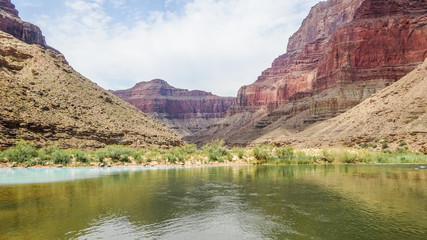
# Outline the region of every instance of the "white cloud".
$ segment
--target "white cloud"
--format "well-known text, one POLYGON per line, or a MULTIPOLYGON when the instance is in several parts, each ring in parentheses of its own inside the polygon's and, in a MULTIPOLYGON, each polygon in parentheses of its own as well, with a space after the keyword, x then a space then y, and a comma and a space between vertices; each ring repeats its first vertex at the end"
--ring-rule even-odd
POLYGON ((123 6, 126 2, 126 0, 110 0, 114 7, 117 8, 123 6))
MULTIPOLYGON (((176 87, 211 91, 217 94, 235 96, 240 86, 254 82, 259 74, 271 64, 274 58, 285 52, 287 40, 291 34, 297 30, 300 23, 316 0, 298 1, 268 0, 195 0, 187 3, 180 14, 169 12, 154 12, 129 26, 110 16, 104 0, 66 0, 66 12, 60 16, 41 19, 39 23, 44 30, 48 43, 63 52, 73 67, 87 77, 108 89, 129 88, 137 82, 160 78, 166 80, 176 87)), ((119 6, 124 1, 118 0, 111 0, 119 6)), ((165 5, 180 0, 168 0, 165 5)))

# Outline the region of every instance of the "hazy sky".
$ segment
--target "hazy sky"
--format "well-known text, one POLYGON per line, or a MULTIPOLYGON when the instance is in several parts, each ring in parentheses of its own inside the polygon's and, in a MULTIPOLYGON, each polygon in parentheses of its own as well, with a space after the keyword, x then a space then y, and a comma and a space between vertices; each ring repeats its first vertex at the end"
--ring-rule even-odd
POLYGON ((225 96, 236 96, 239 87, 254 82, 264 69, 269 67, 274 59, 285 52, 288 39, 298 28, 310 9, 318 0, 295 1, 291 0, 11 0, 20 12, 20 17, 41 27, 48 44, 62 52, 74 69, 106 89, 123 89, 132 87, 137 82, 160 78, 165 80, 175 87, 208 91, 225 96))

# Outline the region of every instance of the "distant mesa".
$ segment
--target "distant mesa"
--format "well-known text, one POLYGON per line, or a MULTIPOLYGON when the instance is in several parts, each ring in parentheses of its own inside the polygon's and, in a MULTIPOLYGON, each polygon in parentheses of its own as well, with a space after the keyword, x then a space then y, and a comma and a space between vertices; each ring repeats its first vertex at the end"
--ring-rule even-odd
POLYGON ((150 81, 137 83, 134 87, 126 90, 111 91, 113 94, 137 107, 137 108, 164 123, 165 125, 174 130, 181 136, 185 136, 204 129, 215 122, 224 117, 227 110, 234 102, 236 98, 230 97, 220 97, 208 92, 197 90, 190 91, 186 89, 179 89, 169 85, 166 81, 159 79, 155 79, 150 81))

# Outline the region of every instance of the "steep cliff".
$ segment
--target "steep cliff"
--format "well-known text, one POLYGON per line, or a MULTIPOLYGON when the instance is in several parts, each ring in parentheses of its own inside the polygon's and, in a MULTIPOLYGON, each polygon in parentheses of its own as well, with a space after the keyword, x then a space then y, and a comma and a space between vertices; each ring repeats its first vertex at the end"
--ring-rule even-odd
POLYGON ((18 15, 18 11, 16 10, 14 5, 12 4, 10 0, 0 0, 0 31, 8 33, 12 35, 18 39, 25 42, 29 44, 36 44, 40 45, 44 47, 48 47, 46 44, 45 39, 41 32, 40 28, 30 23, 25 22, 20 19, 18 15))
POLYGON ((140 82, 130 89, 125 90, 111 91, 113 94, 135 106, 142 111, 154 117, 183 136, 196 132, 207 127, 225 116, 225 112, 233 103, 236 98, 230 97, 220 97, 207 92, 195 90, 191 91, 184 89, 180 89, 173 87, 163 80, 156 79, 148 82, 140 82))
POLYGON ((407 147, 411 150, 427 153, 427 58, 424 63, 419 66, 400 80, 388 87, 378 92, 348 111, 334 118, 312 126, 300 133, 288 136, 279 130, 272 132, 261 137, 255 141, 255 143, 272 141, 278 143, 317 147, 338 145, 357 146, 362 143, 367 143, 380 145, 378 142, 386 140, 390 148, 407 147))
MULTIPOLYGON (((172 132, 134 107, 101 88, 75 71, 70 67, 62 54, 37 42, 37 38, 29 38, 24 35, 16 35, 0 31, 0 149, 12 146, 15 141, 19 139, 34 141, 38 146, 55 145, 65 148, 93 148, 102 147, 108 144, 115 144, 132 145, 136 147, 155 146, 175 146, 183 142, 172 132)), ((17 13, 10 1, 2 0, 0 4, 0 16, 6 16, 17 13)), ((0 18, 0 25, 5 26, 12 26, 7 18, 0 18)), ((25 23, 21 26, 30 26, 25 23)), ((33 29, 38 29, 35 25, 33 29)))
POLYGON ((255 83, 242 87, 239 91, 236 102, 229 110, 226 118, 207 132, 199 132, 187 140, 198 142, 210 141, 212 133, 215 138, 225 138, 230 144, 243 144, 280 127, 290 133, 299 131, 316 122, 326 120, 346 111, 371 95, 398 80, 412 70, 427 57, 427 2, 423 0, 330 0, 314 6, 298 31, 290 38, 287 53, 274 60, 272 67, 264 71, 255 83), (237 126, 233 123, 240 119, 237 126))

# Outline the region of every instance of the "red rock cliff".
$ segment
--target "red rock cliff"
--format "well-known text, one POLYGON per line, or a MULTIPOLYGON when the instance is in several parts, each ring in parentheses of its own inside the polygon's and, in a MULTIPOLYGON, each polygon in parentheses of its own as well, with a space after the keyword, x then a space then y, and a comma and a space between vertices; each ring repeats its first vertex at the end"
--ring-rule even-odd
POLYGON ((25 42, 29 44, 37 44, 42 46, 47 47, 44 36, 42 34, 40 28, 32 24, 23 21, 19 18, 18 13, 14 6, 10 0, 0 0, 0 31, 8 33, 12 35, 18 39, 25 42))
POLYGON ((227 112, 227 116, 218 124, 211 126, 209 130, 192 135, 187 140, 198 143, 208 142, 217 138, 225 139, 228 143, 243 145, 260 136, 279 129, 280 134, 290 134, 304 129, 315 122, 331 118, 353 107, 371 95, 401 78, 411 71, 427 57, 427 0, 329 0, 318 4, 313 7, 297 32, 289 39, 287 53, 275 59, 270 68, 264 71, 253 84, 240 88, 236 101, 227 112))
POLYGON ((399 79, 417 66, 426 57, 427 49, 427 4, 425 0, 345 0, 341 1, 331 0, 317 4, 312 9, 299 30, 290 38, 286 54, 279 57, 273 62, 272 67, 264 71, 254 84, 242 87, 239 91, 236 103, 230 110, 231 115, 242 111, 254 111, 264 108, 270 113, 281 106, 298 101, 302 98, 316 95, 333 90, 337 91, 321 98, 311 97, 307 100, 306 108, 310 108, 312 115, 333 115, 355 105, 374 92, 399 79))
POLYGON ((234 102, 234 98, 230 97, 220 97, 207 92, 195 90, 196 91, 189 91, 185 89, 180 89, 172 87, 165 81, 158 79, 147 82, 141 82, 137 84, 132 88, 127 90, 112 91, 112 93, 130 103, 146 113, 158 113, 165 114, 165 117, 170 118, 186 119, 195 118, 220 118, 224 116, 225 112, 234 102))
POLYGON ((207 92, 195 90, 191 91, 184 89, 179 89, 171 86, 164 80, 157 79, 147 82, 141 82, 137 84, 132 88, 127 90, 111 91, 115 95, 132 104, 142 111, 155 117, 171 127, 178 130, 184 128, 185 133, 196 131, 206 127, 217 119, 224 117, 226 111, 234 102, 235 98, 231 97, 220 97, 207 92))

